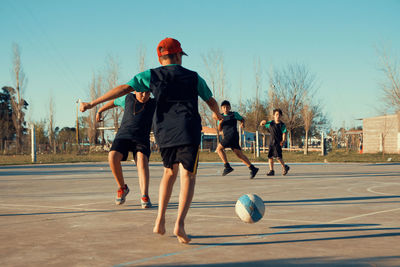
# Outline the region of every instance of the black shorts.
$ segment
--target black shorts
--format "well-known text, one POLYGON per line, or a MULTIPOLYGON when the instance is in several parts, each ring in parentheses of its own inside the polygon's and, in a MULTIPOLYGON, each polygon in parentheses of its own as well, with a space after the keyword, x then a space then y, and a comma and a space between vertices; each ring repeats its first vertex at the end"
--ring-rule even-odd
POLYGON ((199 153, 199 145, 183 145, 179 146, 164 148, 160 148, 162 158, 164 167, 168 168, 172 168, 175 163, 181 163, 186 170, 193 173, 196 173, 197 169, 199 153))
POLYGON ((241 148, 239 144, 239 137, 237 134, 236 136, 228 137, 228 136, 223 138, 221 142, 221 144, 224 148, 228 148, 241 150, 241 148))
POLYGON ((123 156, 122 161, 126 161, 128 157, 129 152, 133 152, 133 156, 135 157, 136 153, 140 152, 147 156, 147 158, 149 158, 151 153, 150 148, 150 143, 146 144, 128 139, 118 139, 118 138, 113 141, 110 151, 115 151, 120 152, 123 156))
POLYGON ((282 159, 282 148, 279 144, 277 145, 273 144, 275 145, 269 145, 268 158, 278 158, 282 159))

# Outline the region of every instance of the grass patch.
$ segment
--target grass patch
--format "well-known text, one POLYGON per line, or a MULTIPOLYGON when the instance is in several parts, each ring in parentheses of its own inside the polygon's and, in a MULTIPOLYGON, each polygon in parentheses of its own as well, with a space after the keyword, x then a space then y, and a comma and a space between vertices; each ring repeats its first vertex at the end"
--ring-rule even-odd
MULTIPOLYGON (((381 154, 360 154, 356 152, 347 152, 343 150, 336 150, 331 152, 330 152, 325 156, 321 156, 320 153, 312 152, 305 156, 303 152, 283 152, 283 157, 285 162, 349 162, 360 163, 364 162, 369 163, 380 163, 387 162, 390 157, 392 162, 396 163, 400 162, 400 154, 386 154, 383 158, 381 154)), ((102 153, 78 154, 74 153, 68 154, 45 154, 37 155, 37 160, 36 164, 73 163, 80 162, 108 162, 108 155, 107 151, 102 153)), ((0 165, 9 165, 32 164, 30 155, 0 155, 0 165)), ((200 162, 219 162, 221 161, 216 152, 200 152, 200 162)), ((260 158, 255 159, 254 153, 244 152, 251 162, 267 162, 267 154, 263 153, 260 154, 260 158)), ((236 157, 232 151, 226 151, 229 162, 240 162, 240 160, 236 157)), ((151 156, 150 161, 155 162, 161 162, 161 158, 160 153, 152 153, 151 156)), ((131 154, 128 159, 132 159, 131 154)))

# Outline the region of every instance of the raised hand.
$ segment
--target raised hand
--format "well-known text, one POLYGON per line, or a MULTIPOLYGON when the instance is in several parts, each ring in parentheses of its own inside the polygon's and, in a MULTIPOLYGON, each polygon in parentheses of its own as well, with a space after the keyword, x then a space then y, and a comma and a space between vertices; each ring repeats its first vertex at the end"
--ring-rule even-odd
POLYGON ((92 108, 93 106, 89 103, 85 102, 81 102, 80 105, 80 110, 81 112, 85 112, 87 110, 92 108))

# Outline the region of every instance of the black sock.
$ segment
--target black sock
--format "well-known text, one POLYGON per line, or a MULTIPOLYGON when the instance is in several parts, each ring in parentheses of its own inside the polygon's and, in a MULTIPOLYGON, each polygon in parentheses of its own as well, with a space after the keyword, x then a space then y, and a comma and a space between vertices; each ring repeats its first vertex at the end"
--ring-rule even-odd
POLYGON ((224 166, 226 168, 231 168, 231 167, 229 163, 225 163, 224 166))
POLYGON ((251 170, 252 170, 256 169, 254 165, 252 163, 249 168, 251 170))

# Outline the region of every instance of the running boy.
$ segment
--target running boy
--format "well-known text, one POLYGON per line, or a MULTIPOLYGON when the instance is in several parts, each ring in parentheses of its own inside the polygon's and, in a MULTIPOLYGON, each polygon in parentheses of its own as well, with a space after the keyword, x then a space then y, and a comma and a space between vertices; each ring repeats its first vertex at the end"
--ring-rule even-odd
POLYGON ((225 99, 221 104, 223 119, 219 121, 218 130, 223 132, 223 139, 217 147, 217 152, 224 164, 224 169, 222 175, 224 176, 228 174, 234 170, 230 165, 226 157, 225 148, 231 148, 235 154, 250 170, 250 179, 253 179, 257 173, 259 169, 252 165, 248 158, 243 153, 239 144, 239 136, 237 128, 237 121, 241 121, 241 127, 244 128, 244 119, 236 112, 232 112, 230 102, 225 99))
MULTIPOLYGON (((152 118, 155 110, 155 100, 150 98, 150 92, 136 92, 133 94, 131 93, 110 101, 99 109, 96 115, 96 121, 102 121, 102 112, 110 109, 119 106, 124 108, 124 113, 120 127, 112 144, 108 157, 110 168, 119 187, 115 201, 117 205, 123 204, 129 191, 127 184, 125 184, 122 170, 121 161, 126 161, 129 153, 132 152, 137 166, 141 196, 141 204, 142 208, 150 208, 152 205, 148 194, 149 180, 149 171, 150 143, 150 134, 152 122, 152 118)), ((95 106, 88 103, 81 103, 81 111, 91 108, 95 106)), ((97 99, 92 102, 97 102, 97 99)))
POLYGON ((286 139, 286 135, 287 131, 285 125, 280 119, 282 115, 282 111, 279 109, 274 109, 273 114, 274 120, 270 121, 263 120, 260 122, 260 126, 264 126, 269 130, 271 138, 270 140, 268 156, 269 166, 270 170, 267 174, 268 176, 272 176, 275 174, 274 169, 274 163, 273 159, 275 156, 282 166, 283 171, 282 172, 283 176, 287 174, 290 168, 289 166, 284 163, 282 156, 282 147, 286 139))
POLYGON ((206 83, 197 73, 182 67, 182 56, 187 54, 183 52, 179 41, 171 38, 166 38, 158 44, 157 49, 158 58, 161 66, 154 69, 150 69, 136 75, 127 84, 119 86, 111 90, 93 104, 97 104, 126 94, 133 91, 142 92, 152 92, 155 97, 156 107, 153 122, 156 141, 160 148, 164 167, 164 173, 160 184, 158 213, 153 232, 161 235, 165 234, 165 215, 168 204, 179 169, 180 171, 180 189, 178 213, 174 229, 174 233, 180 243, 189 243, 191 239, 187 235, 184 228, 184 221, 193 198, 198 160, 199 147, 201 136, 201 120, 198 110, 198 95, 202 98, 213 112, 213 117, 220 119, 219 107, 206 83))

